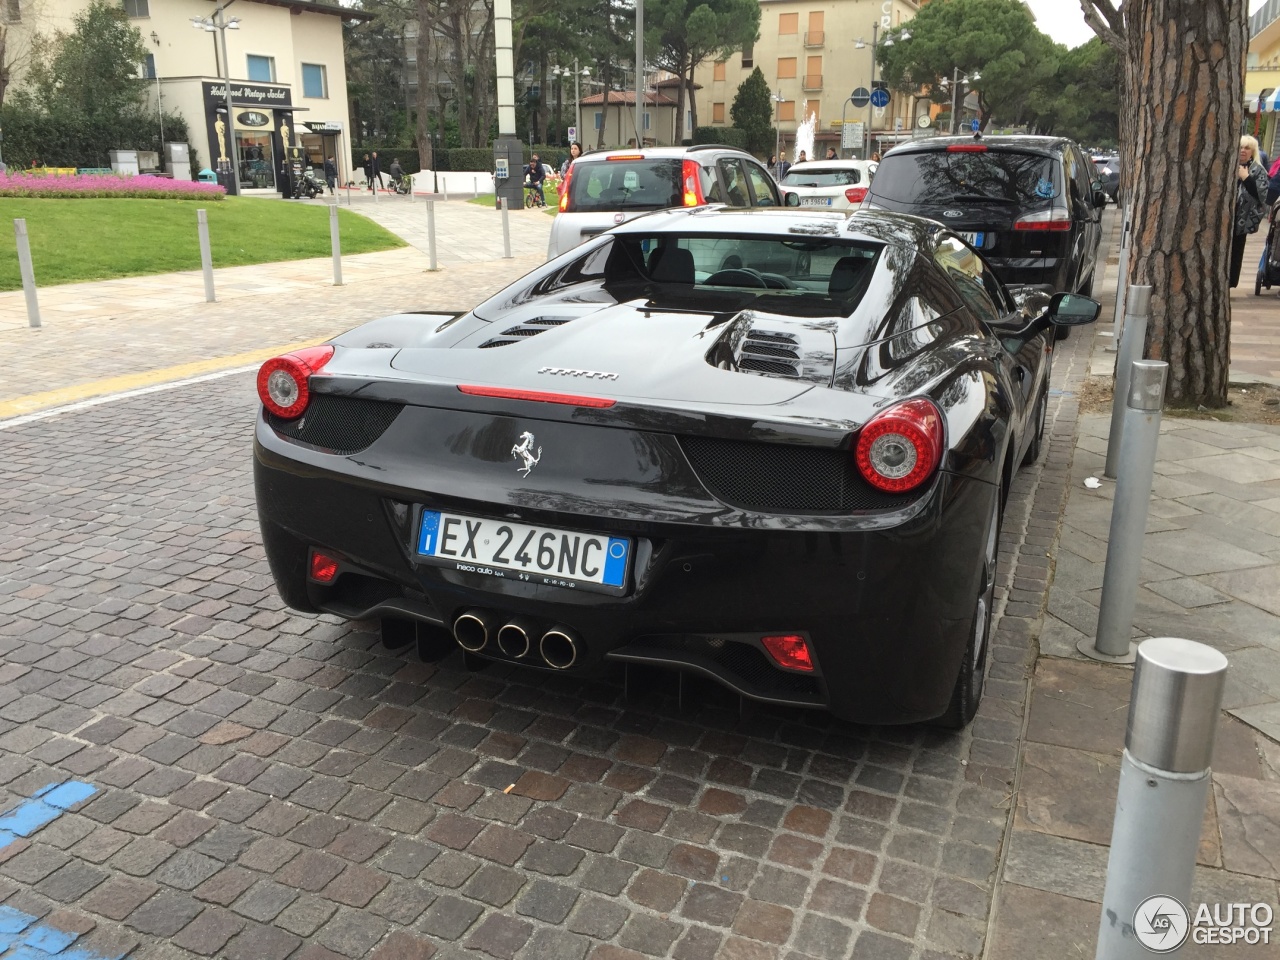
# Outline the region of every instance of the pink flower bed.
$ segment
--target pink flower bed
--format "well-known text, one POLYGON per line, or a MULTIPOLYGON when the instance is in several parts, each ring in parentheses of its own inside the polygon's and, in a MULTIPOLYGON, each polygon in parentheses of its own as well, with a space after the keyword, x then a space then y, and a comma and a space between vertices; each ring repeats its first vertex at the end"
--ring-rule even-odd
POLYGON ((149 175, 125 176, 110 174, 49 175, 15 172, 0 175, 0 197, 55 198, 133 198, 221 200, 225 194, 225 189, 217 184, 177 180, 149 175))

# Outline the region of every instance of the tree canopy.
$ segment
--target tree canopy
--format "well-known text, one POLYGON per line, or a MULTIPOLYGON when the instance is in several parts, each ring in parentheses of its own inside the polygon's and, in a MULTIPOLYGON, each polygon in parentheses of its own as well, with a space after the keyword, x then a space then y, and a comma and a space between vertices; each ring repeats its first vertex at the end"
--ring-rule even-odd
POLYGON ((686 94, 693 112, 693 126, 697 126, 696 102, 693 96, 693 75, 698 66, 711 57, 724 57, 753 44, 758 39, 761 16, 758 0, 647 0, 645 7, 646 27, 646 49, 658 51, 646 57, 682 79, 678 108, 679 115, 683 115, 683 106, 686 94), (650 24, 655 32, 651 36, 650 24))
POLYGON ((775 137, 771 121, 773 104, 768 83, 760 68, 756 67, 748 77, 740 84, 730 109, 733 125, 744 131, 747 139, 747 150, 758 155, 766 155, 773 147, 775 137))
POLYGON ((972 86, 979 99, 980 121, 984 130, 994 114, 1011 123, 1029 121, 1029 92, 1054 81, 1058 65, 1058 49, 1037 27, 1029 9, 1019 0, 936 0, 926 6, 906 25, 911 39, 880 47, 877 55, 886 83, 905 92, 922 91, 937 103, 950 102, 952 93, 942 82, 950 83, 957 69, 961 75, 980 74, 981 79, 972 86))

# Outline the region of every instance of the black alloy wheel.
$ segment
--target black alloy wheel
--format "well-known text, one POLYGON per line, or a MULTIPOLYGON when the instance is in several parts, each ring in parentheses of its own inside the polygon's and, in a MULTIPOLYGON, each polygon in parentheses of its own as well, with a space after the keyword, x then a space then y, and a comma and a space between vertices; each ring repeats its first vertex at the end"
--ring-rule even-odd
POLYGON ((1048 386, 1041 391, 1033 416, 1035 425, 1035 431, 1023 459, 1022 464, 1024 466, 1034 463, 1039 459, 1045 447, 1045 432, 1047 421, 1048 386))

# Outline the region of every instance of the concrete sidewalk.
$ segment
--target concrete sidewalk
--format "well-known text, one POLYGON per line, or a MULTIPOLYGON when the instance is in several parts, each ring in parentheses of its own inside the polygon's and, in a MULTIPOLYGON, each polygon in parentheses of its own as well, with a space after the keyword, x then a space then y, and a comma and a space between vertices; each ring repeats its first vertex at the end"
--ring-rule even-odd
MULTIPOLYGON (((1134 637, 1177 636, 1208 643, 1226 653, 1231 665, 1213 765, 1213 787, 1203 825, 1192 903, 1277 903, 1280 868, 1280 694, 1280 427, 1164 417, 1146 537, 1134 637)), ((1094 663, 1077 654, 1076 641, 1095 635, 1115 484, 1088 490, 1083 480, 1102 476, 1110 414, 1104 411, 1083 414, 1069 454, 1069 478, 1057 542, 1050 550, 1052 577, 1045 605, 1026 595, 1040 654, 1029 673, 1031 693, 1010 801, 1014 809, 1006 837, 987 953, 989 960, 1092 957, 1097 934, 1132 676, 1131 668, 1094 663)), ((1280 372, 1280 304, 1253 295, 1251 275, 1233 300, 1233 377, 1269 378, 1280 372)), ((1278 926, 1271 945, 1191 946, 1183 950, 1188 956, 1244 960, 1277 956, 1278 926)), ((1110 323, 1099 323, 1093 341, 1092 374, 1111 374, 1110 323)), ((1108 307, 1114 302, 1114 265, 1100 294, 1108 307)), ((1049 458, 1063 454, 1056 434, 1049 458)))

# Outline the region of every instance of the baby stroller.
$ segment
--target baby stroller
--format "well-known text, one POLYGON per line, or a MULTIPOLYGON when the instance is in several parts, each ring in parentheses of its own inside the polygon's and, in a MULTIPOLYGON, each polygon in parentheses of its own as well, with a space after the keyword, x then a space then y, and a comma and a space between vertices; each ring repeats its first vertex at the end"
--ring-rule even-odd
POLYGON ((1270 290, 1273 284, 1280 284, 1280 230, 1277 226, 1277 220, 1280 216, 1280 199, 1271 206, 1268 217, 1269 227, 1255 283, 1255 295, 1261 295, 1263 288, 1270 290))

